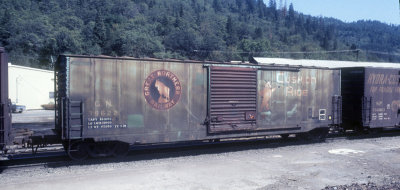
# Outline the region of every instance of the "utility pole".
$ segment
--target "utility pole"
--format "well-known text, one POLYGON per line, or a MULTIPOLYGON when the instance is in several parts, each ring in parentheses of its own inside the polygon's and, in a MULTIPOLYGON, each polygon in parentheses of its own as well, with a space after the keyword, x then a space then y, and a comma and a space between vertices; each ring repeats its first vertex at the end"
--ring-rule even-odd
POLYGON ((17 78, 16 76, 16 105, 18 102, 18 98, 19 100, 18 95, 18 89, 20 78, 22 76, 18 76, 17 78))
MULTIPOLYGON (((359 61, 359 57, 360 49, 358 49, 356 50, 357 56, 357 63, 359 61)), ((399 0, 399 1, 400 1, 400 0, 399 0)))

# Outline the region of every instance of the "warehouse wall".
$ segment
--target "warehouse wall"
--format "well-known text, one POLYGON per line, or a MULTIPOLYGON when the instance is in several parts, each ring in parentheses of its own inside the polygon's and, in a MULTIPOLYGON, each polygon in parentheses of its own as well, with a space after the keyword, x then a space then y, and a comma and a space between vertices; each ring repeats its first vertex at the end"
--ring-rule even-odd
POLYGON ((8 66, 9 72, 9 97, 13 103, 17 103, 19 105, 25 105, 27 109, 42 109, 41 105, 51 103, 49 102, 54 102, 53 98, 54 86, 54 72, 49 70, 45 70, 13 65, 10 62, 8 66))

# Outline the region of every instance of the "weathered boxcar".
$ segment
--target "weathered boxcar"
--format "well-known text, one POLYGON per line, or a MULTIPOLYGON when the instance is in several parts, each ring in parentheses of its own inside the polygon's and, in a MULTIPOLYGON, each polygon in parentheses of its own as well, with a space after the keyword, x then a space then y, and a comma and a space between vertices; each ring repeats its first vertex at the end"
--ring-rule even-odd
POLYGON ((8 142, 9 140, 9 134, 11 126, 11 125, 10 102, 8 96, 8 64, 7 55, 4 48, 0 47, 0 150, 2 150, 8 142))
POLYGON ((342 122, 341 127, 345 130, 353 130, 362 131, 368 129, 377 129, 385 127, 400 127, 400 64, 394 63, 360 62, 340 61, 318 60, 299 60, 272 58, 254 58, 255 61, 266 64, 282 64, 294 66, 295 65, 325 67, 336 69, 340 69, 342 74, 341 79, 342 112, 342 122))
POLYGON ((340 71, 331 69, 264 65, 247 63, 239 64, 189 61, 146 59, 64 55, 59 57, 56 67, 57 128, 67 149, 75 156, 86 156, 86 151, 93 156, 124 152, 128 144, 144 144, 165 143, 267 135, 284 135, 302 133, 313 131, 315 135, 326 132, 329 125, 338 124, 339 114, 335 105, 340 94, 340 71))
POLYGON ((378 128, 400 126, 400 64, 398 68, 370 68, 366 67, 362 68, 342 68, 343 115, 343 127, 346 129, 357 129, 357 130, 378 128))

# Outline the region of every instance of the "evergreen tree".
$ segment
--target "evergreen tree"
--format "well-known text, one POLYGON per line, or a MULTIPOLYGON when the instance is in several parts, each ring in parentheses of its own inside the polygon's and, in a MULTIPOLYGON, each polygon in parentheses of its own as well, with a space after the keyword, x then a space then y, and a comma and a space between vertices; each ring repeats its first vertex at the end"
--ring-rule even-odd
POLYGON ((237 40, 235 27, 232 20, 232 17, 229 16, 227 20, 226 27, 226 32, 227 36, 226 38, 226 42, 228 46, 233 45, 235 44, 237 40))
POLYGON ((94 24, 93 33, 93 42, 94 42, 102 47, 103 47, 107 38, 106 27, 104 23, 104 20, 100 14, 99 12, 96 17, 95 26, 94 24))
POLYGON ((8 46, 8 40, 11 36, 11 34, 7 27, 10 27, 10 23, 11 15, 9 11, 7 10, 6 10, 3 15, 1 19, 0 20, 0 46, 8 46))
POLYGON ((286 22, 288 27, 293 27, 295 22, 295 13, 294 8, 292 2, 289 6, 289 7, 288 13, 287 20, 286 22))
POLYGON ((276 0, 270 0, 269 3, 270 14, 270 18, 272 18, 272 20, 276 22, 279 18, 278 11, 277 12, 277 7, 276 0))
POLYGON ((268 12, 267 8, 263 0, 257 0, 257 6, 258 14, 259 18, 263 18, 267 16, 267 12, 268 12))
POLYGON ((95 25, 93 31, 93 42, 97 44, 101 47, 104 47, 105 43, 107 39, 106 38, 107 34, 106 33, 106 29, 103 18, 102 17, 99 13, 96 18, 95 25))
POLYGON ((215 11, 218 12, 222 11, 222 6, 220 0, 213 0, 213 4, 212 5, 215 11))
POLYGON ((259 27, 258 26, 255 30, 254 35, 254 39, 262 39, 263 37, 263 32, 261 28, 259 27))

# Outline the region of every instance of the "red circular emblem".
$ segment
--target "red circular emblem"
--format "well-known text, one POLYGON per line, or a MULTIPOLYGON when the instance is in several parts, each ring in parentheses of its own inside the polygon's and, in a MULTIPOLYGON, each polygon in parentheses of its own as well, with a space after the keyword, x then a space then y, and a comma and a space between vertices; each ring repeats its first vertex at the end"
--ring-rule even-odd
POLYGON ((158 70, 151 73, 146 79, 144 83, 144 92, 145 100, 154 108, 160 110, 164 110, 169 109, 175 105, 179 100, 182 92, 181 85, 177 76, 171 72, 166 70, 158 70))

